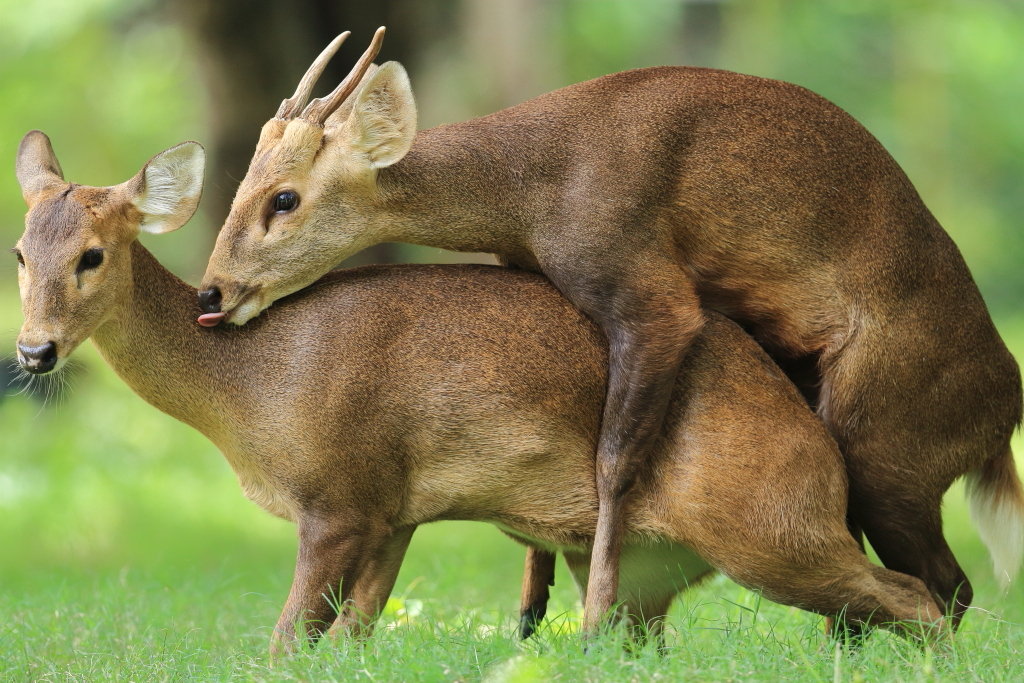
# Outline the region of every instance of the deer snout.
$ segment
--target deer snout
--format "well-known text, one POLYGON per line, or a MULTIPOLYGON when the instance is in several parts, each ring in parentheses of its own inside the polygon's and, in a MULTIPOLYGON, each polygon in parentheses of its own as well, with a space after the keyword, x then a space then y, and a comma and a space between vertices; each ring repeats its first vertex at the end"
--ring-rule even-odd
POLYGON ((198 300, 200 308, 207 313, 217 313, 221 311, 221 306, 223 298, 220 289, 215 286, 198 292, 198 300))
POLYGON ((257 284, 245 284, 232 280, 213 279, 202 284, 203 289, 198 293, 198 304, 204 312, 198 321, 201 325, 209 327, 215 326, 222 322, 228 322, 238 325, 242 325, 262 311, 264 298, 261 287, 257 284))
POLYGON ((17 346, 19 363, 24 370, 33 374, 45 374, 54 369, 58 360, 56 342, 49 341, 44 344, 37 346, 30 346, 19 343, 17 346))

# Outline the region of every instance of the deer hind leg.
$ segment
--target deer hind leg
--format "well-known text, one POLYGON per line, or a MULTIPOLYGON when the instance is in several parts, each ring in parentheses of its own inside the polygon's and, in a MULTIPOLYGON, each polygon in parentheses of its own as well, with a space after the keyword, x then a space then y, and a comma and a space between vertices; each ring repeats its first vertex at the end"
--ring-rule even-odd
POLYGON ((809 595, 791 595, 791 599, 806 601, 801 605, 837 620, 854 634, 861 635, 866 627, 883 626, 897 630, 904 634, 925 639, 945 636, 947 625, 941 609, 924 583, 918 578, 873 565, 863 556, 851 571, 851 563, 845 563, 841 570, 836 566, 836 575, 821 582, 804 587, 804 593, 810 588, 809 595))
POLYGON ((561 291, 601 327, 609 342, 609 371, 608 388, 597 451, 597 486, 599 509, 585 610, 584 631, 593 634, 613 607, 617 593, 619 558, 622 542, 625 498, 661 429, 681 361, 705 322, 694 285, 673 261, 649 255, 640 262, 619 264, 615 273, 602 272, 599 279, 577 269, 571 273, 555 269, 543 269, 561 291))
POLYGON ((958 625, 973 597, 971 585, 948 545, 942 531, 940 501, 916 496, 899 486, 884 487, 876 484, 867 491, 855 491, 850 500, 857 500, 854 510, 862 524, 872 545, 885 567, 899 573, 921 579, 942 611, 952 617, 954 629, 958 625), (879 500, 889 501, 886 505, 874 504, 879 500))
POLYGON ((872 581, 867 591, 869 602, 862 607, 851 602, 845 612, 846 620, 867 626, 882 625, 894 625, 906 635, 935 638, 945 635, 946 624, 941 607, 934 601, 926 585, 918 578, 873 565, 868 565, 872 581))
MULTIPOLYGON (((852 622, 845 618, 845 613, 835 616, 827 616, 826 621, 826 634, 839 640, 855 643, 861 643, 867 632, 862 624, 852 622)), ((851 535, 856 542, 862 553, 866 553, 865 549, 863 532, 857 523, 848 516, 847 525, 851 535)))
POLYGON ((946 626, 943 613, 922 581, 916 578, 873 565, 852 543, 846 543, 837 538, 838 543, 828 543, 815 549, 812 557, 805 557, 797 564, 790 552, 783 553, 777 548, 751 546, 745 559, 739 562, 727 557, 723 563, 725 573, 742 585, 759 590, 770 600, 814 612, 846 624, 862 627, 895 625, 899 629, 909 634, 937 637, 944 633, 946 626), (760 555, 765 561, 756 560, 760 555))
POLYGON ((556 557, 556 553, 534 548, 527 548, 522 590, 520 616, 520 637, 525 640, 534 633, 545 615, 549 596, 549 586, 554 586, 556 557))
POLYGON ((952 617, 953 628, 957 627, 973 596, 971 585, 948 545, 943 533, 941 510, 942 497, 952 478, 935 482, 937 468, 931 467, 915 438, 905 432, 914 430, 913 424, 901 430, 906 436, 901 439, 898 432, 890 432, 884 441, 862 429, 852 438, 847 439, 843 449, 850 481, 849 515, 863 530, 879 558, 887 568, 922 580, 941 609, 952 617))
MULTIPOLYGON (((956 626, 972 599, 972 588, 942 534, 941 497, 953 480, 985 460, 981 433, 999 434, 994 417, 984 412, 987 400, 974 400, 979 386, 990 388, 993 395, 1013 394, 1013 390, 1000 392, 998 383, 984 380, 984 370, 961 372, 959 381, 947 382, 941 391, 934 380, 943 364, 931 358, 915 363, 906 350, 913 340, 890 340, 877 331, 861 330, 843 350, 828 357, 774 358, 804 394, 842 449, 850 484, 848 519, 852 535, 859 540, 864 532, 886 567, 922 579, 956 626)), ((856 636, 859 626, 850 623, 847 632, 856 636)), ((958 358, 958 366, 969 360, 958 358)))
POLYGON ((986 461, 989 452, 1006 442, 1012 425, 1001 431, 999 415, 990 414, 997 401, 978 395, 984 380, 970 378, 972 368, 983 379, 983 369, 972 366, 970 357, 946 367, 932 359, 917 359, 898 341, 863 333, 836 358, 825 359, 819 415, 839 444, 845 458, 850 485, 849 517, 860 526, 886 568, 922 579, 955 628, 972 600, 973 590, 942 534, 941 498, 954 480, 986 461))
POLYGON ((799 578, 794 581, 800 588, 783 591, 784 602, 789 602, 830 617, 841 619, 843 623, 858 627, 893 626, 907 634, 939 637, 945 630, 943 613, 922 581, 914 577, 871 565, 864 557, 855 571, 850 571, 849 566, 835 567, 833 575, 814 573, 819 578, 808 581, 799 578))

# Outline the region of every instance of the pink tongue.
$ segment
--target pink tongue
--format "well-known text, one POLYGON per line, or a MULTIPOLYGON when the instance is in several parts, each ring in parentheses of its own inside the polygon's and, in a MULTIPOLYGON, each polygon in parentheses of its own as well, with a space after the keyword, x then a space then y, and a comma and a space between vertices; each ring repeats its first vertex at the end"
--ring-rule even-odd
POLYGON ((225 316, 226 314, 222 312, 210 313, 203 314, 198 318, 198 322, 201 326, 210 327, 218 325, 225 316))

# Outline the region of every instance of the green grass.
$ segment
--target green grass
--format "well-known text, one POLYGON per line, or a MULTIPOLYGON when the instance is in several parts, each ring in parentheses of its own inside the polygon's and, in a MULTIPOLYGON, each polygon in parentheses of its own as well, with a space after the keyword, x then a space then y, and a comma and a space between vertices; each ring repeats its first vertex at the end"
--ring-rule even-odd
MULTIPOLYGON (((478 577, 461 569, 457 557, 431 578, 411 587, 407 571, 398 584, 405 596, 393 599, 377 633, 365 644, 330 641, 269 667, 265 648, 289 575, 280 562, 257 568, 228 559, 216 570, 179 568, 172 577, 155 578, 161 571, 40 574, 5 591, 0 607, 6 618, 0 630, 0 653, 6 669, 0 681, 178 681, 207 680, 298 681, 319 680, 405 681, 654 680, 762 681, 943 680, 1014 681, 1024 680, 1024 629, 980 612, 971 615, 954 643, 926 649, 886 633, 875 633, 861 648, 838 647, 822 635, 820 620, 794 609, 759 602, 756 595, 719 579, 685 597, 673 612, 666 653, 661 657, 650 648, 633 657, 609 641, 583 655, 576 634, 579 610, 567 591, 558 591, 555 616, 536 638, 521 644, 515 639, 511 594, 489 595, 484 603, 455 602, 435 586, 448 582, 474 582, 478 577)), ((430 549, 421 543, 409 563, 429 566, 430 549)), ((472 530, 463 537, 467 544, 488 539, 472 530)), ((453 524, 446 533, 464 530, 453 524)))
MULTIPOLYGON (((364 644, 331 641, 270 667, 266 653, 270 634, 290 585, 296 546, 293 526, 271 517, 244 499, 224 458, 201 436, 141 402, 104 366, 88 344, 77 354, 85 369, 61 401, 45 408, 24 396, 6 399, 0 410, 0 681, 496 681, 564 680, 823 681, 1024 681, 1024 588, 1020 580, 1006 597, 997 593, 987 556, 970 523, 959 486, 947 497, 947 536, 977 590, 975 604, 955 642, 927 649, 886 633, 873 634, 861 648, 836 648, 824 635, 820 617, 770 603, 720 577, 688 593, 672 611, 665 656, 648 649, 633 657, 609 641, 583 655, 577 634, 581 609, 567 571, 560 565, 547 624, 535 639, 519 643, 514 630, 524 550, 487 525, 466 523, 431 524, 418 530, 377 634, 364 644)), ((1024 349, 1023 321, 1003 327, 1019 356, 1024 349)))

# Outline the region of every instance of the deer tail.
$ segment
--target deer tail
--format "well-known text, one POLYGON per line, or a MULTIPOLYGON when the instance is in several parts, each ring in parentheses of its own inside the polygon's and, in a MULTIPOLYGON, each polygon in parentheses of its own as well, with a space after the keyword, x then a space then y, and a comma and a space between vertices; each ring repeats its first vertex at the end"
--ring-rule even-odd
POLYGON ((991 556, 996 577, 1003 589, 1007 589, 1017 573, 1024 557, 1024 490, 1018 475, 1011 449, 1008 444, 980 467, 966 475, 966 491, 972 518, 991 556))

